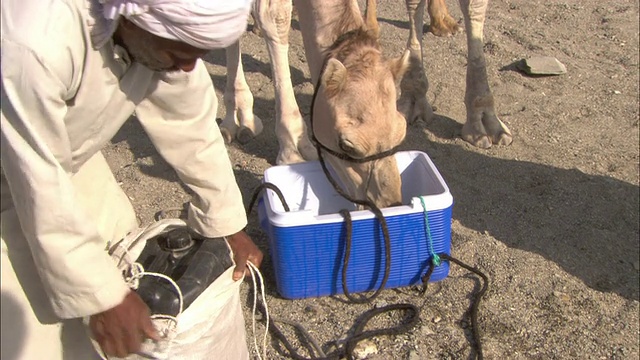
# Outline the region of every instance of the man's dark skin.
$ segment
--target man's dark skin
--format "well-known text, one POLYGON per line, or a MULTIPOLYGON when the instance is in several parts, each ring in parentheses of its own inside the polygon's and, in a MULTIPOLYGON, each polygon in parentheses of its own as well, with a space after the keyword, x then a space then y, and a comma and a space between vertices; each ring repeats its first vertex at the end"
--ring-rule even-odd
MULTIPOLYGON (((106 355, 124 357, 139 350, 142 342, 146 337, 159 341, 159 336, 151 321, 149 308, 134 291, 130 291, 119 305, 113 308, 91 316, 89 325, 96 340, 106 355)), ((125 19, 122 19, 113 37, 115 43, 127 49, 132 60, 146 66, 155 71, 181 71, 190 72, 195 68, 197 60, 207 54, 208 50, 200 49, 181 42, 165 39, 154 35, 138 27, 125 19)), ((250 261, 257 266, 261 264, 263 254, 243 230, 235 234, 226 237, 233 252, 236 265, 233 276, 234 280, 239 280, 244 275, 250 275, 246 270, 246 262, 250 261)))

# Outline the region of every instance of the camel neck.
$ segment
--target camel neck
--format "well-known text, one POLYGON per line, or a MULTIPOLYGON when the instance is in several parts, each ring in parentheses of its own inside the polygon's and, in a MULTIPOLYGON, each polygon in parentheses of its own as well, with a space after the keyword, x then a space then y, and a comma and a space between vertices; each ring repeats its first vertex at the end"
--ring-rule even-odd
POLYGON ((364 27, 364 21, 360 12, 357 2, 350 0, 308 0, 305 4, 305 6, 297 7, 299 22, 302 29, 303 40, 307 59, 313 83, 317 83, 326 52, 342 34, 346 33, 353 30, 364 27))

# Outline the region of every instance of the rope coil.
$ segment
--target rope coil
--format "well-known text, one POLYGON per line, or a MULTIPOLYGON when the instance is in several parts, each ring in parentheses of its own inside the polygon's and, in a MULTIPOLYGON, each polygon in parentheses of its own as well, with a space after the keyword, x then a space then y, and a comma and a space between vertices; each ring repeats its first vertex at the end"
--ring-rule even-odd
MULTIPOLYGON (((266 319, 267 328, 284 346, 289 353, 288 356, 297 360, 333 360, 345 357, 352 360, 352 351, 359 342, 368 338, 383 335, 394 335, 404 333, 414 327, 419 320, 419 313, 424 304, 419 307, 409 303, 404 303, 368 310, 356 325, 353 335, 344 340, 344 346, 329 354, 325 354, 317 343, 309 334, 302 325, 296 322, 271 317, 266 319), (307 340, 311 344, 310 348, 317 353, 309 358, 299 355, 295 349, 276 325, 276 321, 295 327, 307 340), (382 313, 400 310, 404 310, 409 314, 405 323, 389 328, 364 331, 366 324, 374 317, 382 313)), ((477 318, 480 302, 488 288, 488 277, 478 269, 470 266, 444 252, 440 253, 435 252, 424 198, 420 196, 425 218, 425 232, 431 264, 426 273, 422 278, 424 295, 433 270, 444 261, 450 261, 481 277, 482 281, 482 288, 474 294, 472 303, 466 314, 470 319, 473 341, 472 346, 475 351, 475 357, 479 360, 483 360, 483 353, 477 318)), ((350 212, 344 209, 339 212, 345 219, 345 253, 342 274, 342 283, 345 296, 354 303, 367 303, 381 292, 385 286, 381 286, 370 298, 357 298, 350 294, 346 285, 346 275, 350 253, 352 229, 350 212)), ((286 212, 290 211, 282 193, 278 187, 270 183, 263 183, 255 189, 247 210, 247 215, 250 214, 261 192, 266 189, 274 191, 282 203, 286 212)), ((384 232, 386 223, 381 223, 384 232)), ((376 208, 383 220, 382 212, 376 208)), ((268 310, 263 307, 260 311, 266 312, 268 310)), ((254 313, 256 304, 254 296, 254 313)), ((384 240, 388 240, 388 234, 384 240)), ((386 256, 390 256, 388 250, 386 256)))

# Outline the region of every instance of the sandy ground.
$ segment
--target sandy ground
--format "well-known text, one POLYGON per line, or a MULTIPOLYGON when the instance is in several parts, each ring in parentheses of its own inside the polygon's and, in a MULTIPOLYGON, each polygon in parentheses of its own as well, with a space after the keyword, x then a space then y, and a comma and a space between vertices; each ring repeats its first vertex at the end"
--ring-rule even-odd
MULTIPOLYGON (((626 0, 546 1, 491 1, 484 30, 489 80, 496 100, 498 114, 514 133, 513 145, 483 150, 472 148, 458 137, 466 115, 463 102, 467 44, 463 34, 441 39, 425 32, 425 64, 430 82, 429 98, 437 110, 434 121, 410 125, 403 148, 427 152, 443 175, 455 199, 452 228, 452 254, 489 275, 491 285, 479 310, 480 331, 487 359, 639 359, 639 259, 638 2, 626 0), (537 55, 554 56, 567 66, 567 74, 554 77, 529 77, 515 70, 515 61, 537 55)), ((331 341, 344 339, 360 314, 376 306, 402 302, 425 303, 419 324, 407 335, 374 337, 370 359, 466 359, 473 355, 468 324, 464 317, 478 279, 454 265, 448 278, 432 286, 424 298, 415 288, 385 290, 373 304, 354 305, 343 302, 341 296, 287 301, 276 293, 266 236, 261 230, 253 213, 248 231, 267 255, 262 267, 266 280, 268 305, 273 316, 301 323, 327 351, 331 341)), ((135 120, 125 125, 105 152, 114 173, 133 202, 143 223, 151 222, 156 211, 181 205, 190 198, 170 167, 159 156, 135 120)), ((274 95, 266 46, 258 36, 248 31, 242 38, 246 76, 255 96, 255 113, 265 121, 265 131, 249 145, 229 144, 229 151, 246 203, 267 168, 274 163, 278 148, 273 129, 274 95)), ((403 3, 387 0, 378 3, 382 46, 388 56, 400 56, 409 30, 403 3)), ((296 21, 292 22, 290 60, 296 94, 303 113, 307 116, 312 88, 296 21)), ((225 84, 224 52, 214 52, 207 58, 220 101, 225 84)), ((251 285, 242 288, 248 331, 251 317, 251 285)), ((277 342, 268 342, 268 358, 286 358, 277 342)), ((383 327, 398 319, 388 315, 372 323, 383 327)), ((282 325, 293 344, 300 345, 295 332, 282 325)), ((456 20, 463 17, 453 1, 449 7, 456 20)), ((257 323, 258 337, 265 331, 262 323, 257 323)), ((303 347, 299 353, 308 356, 303 347)))

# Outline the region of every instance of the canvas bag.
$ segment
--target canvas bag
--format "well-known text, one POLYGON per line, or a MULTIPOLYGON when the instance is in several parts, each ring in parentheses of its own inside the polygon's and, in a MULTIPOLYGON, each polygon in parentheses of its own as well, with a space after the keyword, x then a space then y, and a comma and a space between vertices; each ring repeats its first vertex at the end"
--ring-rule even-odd
MULTIPOLYGON (((243 360, 250 358, 247 346, 245 327, 239 292, 242 279, 235 282, 232 278, 235 263, 221 275, 195 299, 193 303, 176 317, 156 315, 151 318, 163 339, 157 343, 148 339, 144 342, 140 353, 127 356, 125 360, 152 359, 190 360, 213 359, 243 360)), ((146 274, 135 261, 143 250, 147 240, 174 229, 187 226, 182 219, 162 219, 144 228, 136 230, 117 243, 109 246, 109 252, 120 270, 125 273, 125 281, 135 290, 139 276, 155 276, 151 274, 146 274)), ((121 359, 113 356, 108 357, 102 352, 98 343, 92 338, 95 349, 104 359, 121 359)), ((88 324, 87 317, 84 322, 88 324)))

